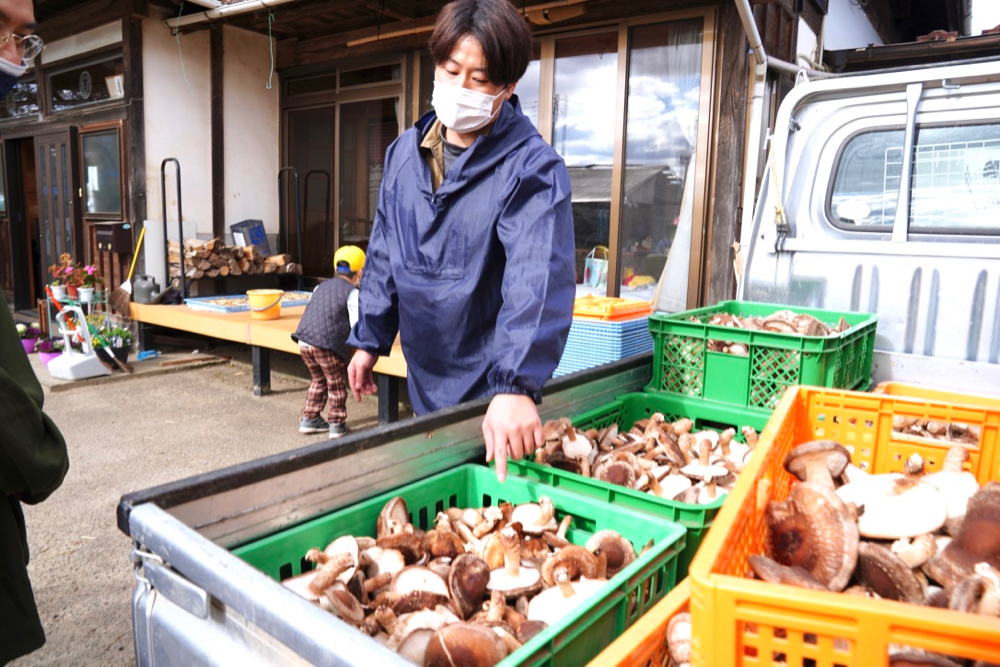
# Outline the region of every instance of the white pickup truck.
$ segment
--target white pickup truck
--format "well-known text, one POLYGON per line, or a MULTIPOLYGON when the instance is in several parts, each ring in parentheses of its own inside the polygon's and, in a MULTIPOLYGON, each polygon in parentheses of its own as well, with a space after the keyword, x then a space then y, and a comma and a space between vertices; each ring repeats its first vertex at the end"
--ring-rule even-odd
POLYGON ((815 80, 795 86, 780 106, 752 224, 744 224, 740 241, 744 263, 737 296, 741 300, 877 313, 879 319, 872 379, 932 383, 949 388, 1000 394, 1000 59, 815 80))

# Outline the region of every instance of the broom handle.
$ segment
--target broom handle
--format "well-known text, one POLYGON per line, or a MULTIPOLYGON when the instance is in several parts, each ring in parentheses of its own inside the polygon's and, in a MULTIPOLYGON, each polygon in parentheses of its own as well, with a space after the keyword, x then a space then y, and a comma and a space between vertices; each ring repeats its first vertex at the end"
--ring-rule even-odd
POLYGON ((145 226, 141 229, 138 241, 134 254, 127 280, 126 282, 131 282, 133 275, 134 270, 137 260, 140 249, 143 241, 145 231, 145 227, 145 226))

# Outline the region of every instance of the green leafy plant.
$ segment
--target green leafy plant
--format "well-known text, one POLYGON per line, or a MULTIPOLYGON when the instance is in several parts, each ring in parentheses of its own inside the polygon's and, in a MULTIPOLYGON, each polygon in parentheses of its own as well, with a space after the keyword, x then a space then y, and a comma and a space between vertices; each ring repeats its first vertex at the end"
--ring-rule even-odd
POLYGON ((52 286, 63 285, 70 287, 91 287, 96 288, 104 283, 103 277, 95 266, 82 264, 73 260, 72 256, 67 253, 62 253, 57 264, 51 265, 48 270, 53 279, 52 286))

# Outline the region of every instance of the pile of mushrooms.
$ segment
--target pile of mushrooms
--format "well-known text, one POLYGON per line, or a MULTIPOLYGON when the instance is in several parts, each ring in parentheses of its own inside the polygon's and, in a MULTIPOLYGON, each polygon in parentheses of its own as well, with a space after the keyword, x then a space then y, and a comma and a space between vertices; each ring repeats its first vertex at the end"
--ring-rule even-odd
MULTIPOLYGON (((754 316, 743 317, 727 313, 714 313, 707 323, 711 325, 750 330, 797 334, 809 336, 837 336, 851 327, 842 316, 836 325, 829 325, 808 314, 800 314, 788 309, 778 311, 766 317, 754 316)), ((718 340, 708 340, 708 350, 744 356, 748 354, 748 348, 742 343, 735 343, 718 340)), ((701 323, 699 317, 691 316, 691 321, 701 323)))
MULTIPOLYGON (((784 468, 798 479, 785 501, 770 501, 766 510, 768 555, 749 555, 747 564, 758 579, 816 590, 842 591, 847 594, 886 599, 993 616, 1000 615, 1000 483, 992 482, 981 488, 973 474, 962 469, 970 451, 963 445, 951 446, 939 472, 925 473, 922 459, 915 453, 905 463, 903 473, 869 474, 850 464, 850 453, 836 441, 820 440, 797 445, 786 457, 784 468)), ((944 655, 928 658, 948 662, 904 663, 902 656, 916 656, 921 652, 905 647, 895 647, 889 664, 964 664, 944 655)))
POLYGON ((979 426, 956 422, 954 423, 929 420, 897 415, 893 417, 893 432, 900 435, 931 439, 975 446, 979 444, 982 430, 979 426))
POLYGON ((736 430, 731 428, 720 433, 709 430, 693 432, 694 422, 686 417, 669 423, 660 412, 637 422, 628 433, 620 433, 618 423, 602 429, 577 430, 568 418, 549 421, 542 426, 546 445, 535 452, 535 462, 639 491, 644 491, 661 498, 695 504, 710 503, 729 492, 749 458, 759 435, 750 427, 741 428, 745 443, 735 441, 736 430))
POLYGON ((400 496, 388 501, 378 516, 375 538, 349 535, 337 538, 323 549, 311 548, 304 557, 318 566, 313 570, 285 580, 283 584, 418 665, 493 665, 579 605, 637 557, 633 544, 614 531, 598 531, 582 546, 573 545, 565 538, 573 517, 557 522, 552 501, 544 496, 538 502, 473 509, 452 508, 438 514, 433 528, 423 532, 411 523, 405 501, 400 496))

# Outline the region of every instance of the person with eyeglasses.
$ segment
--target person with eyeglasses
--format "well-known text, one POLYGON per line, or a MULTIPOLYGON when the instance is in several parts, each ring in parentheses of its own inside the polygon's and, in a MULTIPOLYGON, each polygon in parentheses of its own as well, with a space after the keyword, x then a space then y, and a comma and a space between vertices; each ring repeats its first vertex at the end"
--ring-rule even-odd
MULTIPOLYGON (((43 410, 43 391, 20 342, 12 313, 0 289, 0 665, 37 650, 46 640, 27 572, 29 553, 22 503, 34 505, 48 498, 62 483, 69 466, 66 442, 55 423, 43 410)), ((10 90, 27 67, 28 62, 40 53, 43 41, 32 33, 36 27, 32 0, 0 0, 0 99, 10 90)))
POLYGON ((0 0, 0 97, 5 96, 27 69, 28 63, 40 54, 44 45, 42 39, 34 34, 36 24, 31 0, 0 0))

